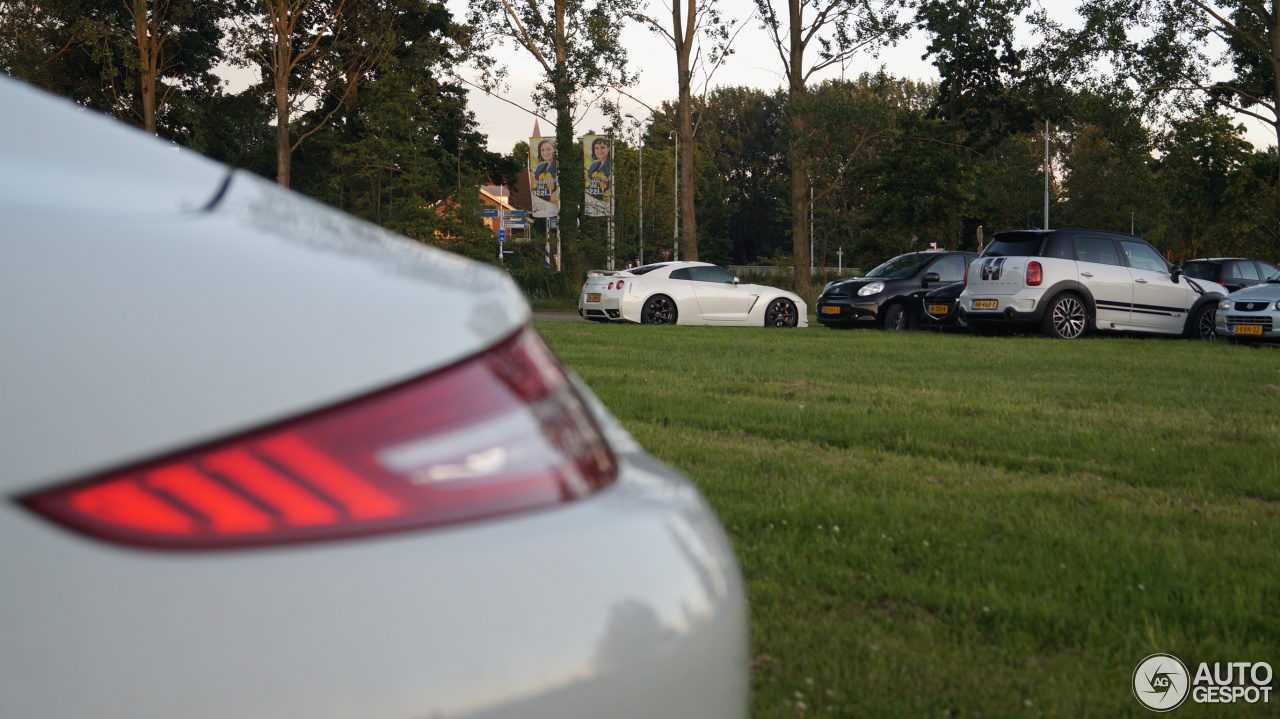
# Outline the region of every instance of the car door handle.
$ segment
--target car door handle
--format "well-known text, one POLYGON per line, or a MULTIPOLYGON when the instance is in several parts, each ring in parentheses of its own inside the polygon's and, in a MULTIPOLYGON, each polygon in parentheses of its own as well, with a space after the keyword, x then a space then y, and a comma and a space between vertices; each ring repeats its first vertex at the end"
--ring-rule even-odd
POLYGON ((1091 277, 1095 276, 1092 273, 1088 272, 1083 272, 1082 271, 1081 276, 1086 277, 1091 277))
POLYGON ((1148 283, 1148 281, 1144 279, 1140 278, 1139 278, 1135 280, 1136 283, 1140 283, 1144 284, 1148 283))

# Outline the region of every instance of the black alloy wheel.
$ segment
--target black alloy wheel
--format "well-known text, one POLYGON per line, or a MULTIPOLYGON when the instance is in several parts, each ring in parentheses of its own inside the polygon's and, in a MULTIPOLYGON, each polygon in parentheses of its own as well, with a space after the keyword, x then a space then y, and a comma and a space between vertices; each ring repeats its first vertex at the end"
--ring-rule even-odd
POLYGON ((780 298, 772 301, 766 310, 764 322, 764 327, 793 328, 798 325, 798 314, 795 304, 788 299, 780 298))
POLYGON ((641 324, 666 325, 676 324, 678 314, 676 306, 672 299, 665 295, 655 295, 647 300, 642 308, 641 319, 641 324))

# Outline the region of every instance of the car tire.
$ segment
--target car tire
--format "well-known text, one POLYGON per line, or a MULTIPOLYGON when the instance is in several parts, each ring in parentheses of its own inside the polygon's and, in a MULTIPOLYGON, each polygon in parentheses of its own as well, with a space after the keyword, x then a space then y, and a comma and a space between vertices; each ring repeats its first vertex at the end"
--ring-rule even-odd
POLYGON ((1074 293, 1063 293, 1054 297, 1047 305, 1041 327, 1043 332, 1048 336, 1059 339, 1077 339, 1088 333, 1089 321, 1087 309, 1082 299, 1074 293))
POLYGON ((764 327, 793 328, 798 325, 798 313, 795 304, 790 300, 783 298, 779 298, 772 301, 767 307, 764 318, 764 327))
POLYGON ((664 325, 673 325, 677 323, 678 315, 677 307, 672 299, 668 296, 659 294, 648 298, 642 307, 641 318, 641 324, 664 325))
POLYGON ((1216 308, 1213 303, 1207 303, 1195 312, 1188 327, 1186 336, 1191 339, 1212 340, 1219 338, 1216 331, 1216 308))
POLYGON ((915 325, 914 318, 908 308, 903 305, 898 303, 888 305, 884 310, 883 315, 883 328, 887 330, 904 330, 913 329, 915 325))

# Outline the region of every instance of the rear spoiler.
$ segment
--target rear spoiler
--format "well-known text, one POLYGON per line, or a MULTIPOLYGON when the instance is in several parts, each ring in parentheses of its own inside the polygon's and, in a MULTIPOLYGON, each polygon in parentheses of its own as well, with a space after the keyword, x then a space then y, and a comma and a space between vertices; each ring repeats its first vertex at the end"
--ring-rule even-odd
POLYGON ((593 270, 589 270, 586 275, 587 278, 607 276, 613 276, 621 273, 625 271, 593 270))

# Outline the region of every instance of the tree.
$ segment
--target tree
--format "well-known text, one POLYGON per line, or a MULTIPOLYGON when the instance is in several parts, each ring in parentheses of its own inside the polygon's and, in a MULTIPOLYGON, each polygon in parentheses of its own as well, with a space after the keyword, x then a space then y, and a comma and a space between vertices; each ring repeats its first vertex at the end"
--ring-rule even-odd
MULTIPOLYGON (((1085 0, 1078 9, 1086 24, 1080 31, 1069 32, 1045 22, 1066 57, 1108 57, 1119 70, 1145 90, 1154 93, 1194 94, 1232 113, 1252 117, 1270 125, 1280 146, 1280 13, 1275 0, 1085 0), (1220 41, 1226 50, 1219 57, 1212 57, 1213 40, 1220 41), (1234 76, 1217 81, 1224 72, 1234 76)), ((1280 174, 1276 174, 1276 186, 1280 189, 1280 174)))
MULTIPOLYGON (((967 149, 955 163, 958 172, 950 178, 952 185, 949 193, 954 199, 960 194, 961 174, 972 170, 972 162, 962 162, 984 154, 1011 134, 1029 129, 1031 121, 1029 110, 1016 91, 1022 76, 1023 52, 1013 45, 1017 20, 1028 7, 1028 0, 975 0, 959 3, 942 0, 918 0, 916 7, 916 26, 930 36, 926 57, 932 57, 941 78, 937 99, 930 115, 943 119, 954 128, 957 143, 967 149)), ((953 201, 948 208, 948 226, 944 238, 945 247, 955 249, 961 224, 959 202, 953 201)))
POLYGON ((211 70, 222 58, 220 46, 225 9, 221 4, 192 0, 120 0, 104 3, 81 0, 13 0, 0 3, 0 70, 109 114, 153 133, 171 136, 176 130, 164 126, 172 104, 185 96, 207 100, 216 84, 211 70))
POLYGON ((809 179, 811 154, 806 144, 809 135, 805 115, 812 111, 809 101, 808 83, 815 73, 848 60, 862 50, 895 41, 909 26, 898 17, 899 3, 894 0, 786 0, 780 13, 784 0, 755 0, 762 23, 782 63, 787 81, 787 118, 789 134, 791 231, 796 291, 807 295, 811 284, 808 238, 809 179))
POLYGON ((229 32, 239 65, 258 67, 262 73, 275 107, 277 180, 283 187, 291 185, 291 157, 301 144, 323 128, 342 105, 350 106, 360 87, 401 40, 396 26, 418 3, 411 0, 242 0, 244 7, 237 14, 229 32), (322 108, 307 126, 294 133, 293 120, 298 111, 310 108, 322 108))
MULTIPOLYGON (((581 93, 626 85, 632 81, 626 70, 626 55, 620 41, 621 24, 636 10, 638 0, 526 0, 471 0, 468 22, 476 30, 471 40, 474 62, 485 72, 485 87, 497 88, 505 75, 506 68, 498 67, 487 53, 490 41, 500 43, 511 42, 526 51, 542 71, 548 83, 532 97, 538 109, 555 111, 556 144, 560 151, 562 171, 570 166, 566 151, 575 146, 574 115, 581 93)), ((576 284, 582 281, 584 257, 578 242, 578 221, 584 196, 584 184, 576 172, 568 176, 562 172, 558 182, 560 193, 559 226, 569 270, 576 284)))
POLYGON ((702 98, 716 70, 731 52, 732 30, 719 13, 715 0, 672 0, 670 27, 653 17, 638 12, 636 16, 670 44, 676 56, 677 82, 676 119, 671 125, 678 138, 680 183, 681 231, 683 258, 696 261, 699 257, 695 196, 696 154, 694 143, 697 127, 694 119, 692 89, 694 74, 699 67, 703 68, 702 98), (704 37, 711 45, 705 65, 702 61, 702 44, 699 37, 704 37))

